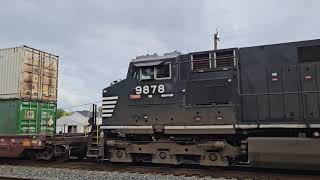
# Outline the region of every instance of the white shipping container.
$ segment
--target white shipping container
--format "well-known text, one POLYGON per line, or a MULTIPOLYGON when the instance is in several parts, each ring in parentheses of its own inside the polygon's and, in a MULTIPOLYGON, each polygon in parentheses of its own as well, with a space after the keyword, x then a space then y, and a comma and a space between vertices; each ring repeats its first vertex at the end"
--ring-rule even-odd
POLYGON ((48 53, 25 46, 21 46, 14 48, 0 49, 0 100, 7 99, 14 99, 33 100, 49 102, 57 102, 58 65, 59 57, 48 53))

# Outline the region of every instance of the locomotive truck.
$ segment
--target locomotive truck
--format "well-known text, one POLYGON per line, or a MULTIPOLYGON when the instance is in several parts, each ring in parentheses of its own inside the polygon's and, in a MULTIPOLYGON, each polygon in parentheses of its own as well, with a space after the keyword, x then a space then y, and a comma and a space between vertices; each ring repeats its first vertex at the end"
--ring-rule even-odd
POLYGON ((204 51, 184 54, 177 51, 160 56, 156 54, 140 56, 130 62, 126 79, 111 85, 103 90, 102 109, 102 125, 94 130, 88 142, 88 157, 107 159, 112 162, 148 162, 164 164, 197 164, 205 166, 218 166, 222 167, 244 165, 254 167, 296 169, 320 169, 320 141, 319 137, 320 129, 319 104, 320 80, 320 39, 304 41, 204 51))

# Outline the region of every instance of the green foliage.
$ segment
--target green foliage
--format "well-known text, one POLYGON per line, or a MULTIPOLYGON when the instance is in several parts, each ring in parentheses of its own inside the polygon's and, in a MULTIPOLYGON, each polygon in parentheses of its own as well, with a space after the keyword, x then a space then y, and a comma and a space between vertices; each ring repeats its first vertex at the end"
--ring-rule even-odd
POLYGON ((58 109, 57 112, 57 118, 63 117, 64 116, 68 116, 69 114, 69 113, 62 109, 58 109))

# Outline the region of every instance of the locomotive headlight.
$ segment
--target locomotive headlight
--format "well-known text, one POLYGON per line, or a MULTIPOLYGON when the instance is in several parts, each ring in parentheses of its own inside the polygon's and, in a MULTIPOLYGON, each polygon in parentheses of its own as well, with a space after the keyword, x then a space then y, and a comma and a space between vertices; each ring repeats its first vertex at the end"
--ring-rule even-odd
POLYGON ((107 93, 107 90, 103 90, 103 93, 107 93))

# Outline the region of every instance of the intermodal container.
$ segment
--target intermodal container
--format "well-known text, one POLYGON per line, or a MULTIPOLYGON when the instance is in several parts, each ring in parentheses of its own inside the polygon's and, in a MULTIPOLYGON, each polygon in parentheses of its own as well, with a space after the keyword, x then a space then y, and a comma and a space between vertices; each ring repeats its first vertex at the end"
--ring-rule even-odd
POLYGON ((59 57, 30 47, 24 46, 14 48, 0 49, 0 100, 7 99, 19 99, 27 101, 33 101, 56 102, 57 100, 58 67, 59 57))
POLYGON ((0 103, 0 134, 7 134, 32 135, 36 135, 41 134, 50 135, 54 134, 55 130, 56 122, 56 104, 52 103, 38 102, 33 101, 11 100, 2 100, 0 103))

